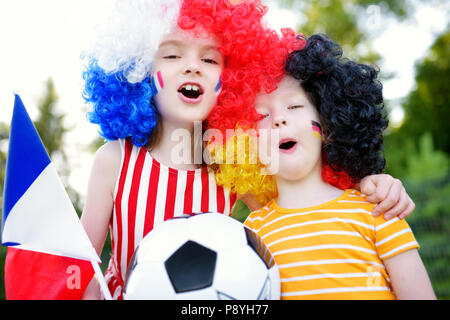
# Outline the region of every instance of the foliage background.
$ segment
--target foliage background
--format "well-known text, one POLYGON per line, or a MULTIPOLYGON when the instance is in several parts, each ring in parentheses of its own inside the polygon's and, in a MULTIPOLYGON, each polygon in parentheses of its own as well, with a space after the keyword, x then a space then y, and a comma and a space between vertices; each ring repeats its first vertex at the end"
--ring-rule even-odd
MULTIPOLYGON (((400 101, 384 101, 389 112, 399 103, 404 111, 403 121, 390 126, 385 134, 385 153, 387 160, 386 172, 402 180, 408 192, 416 205, 416 210, 408 219, 417 239, 421 246, 420 253, 426 266, 438 298, 443 299, 450 299, 450 120, 449 80, 450 30, 447 20, 447 28, 441 34, 435 35, 435 40, 424 58, 416 62, 415 71, 415 87, 400 101)), ((448 7, 443 5, 444 0, 305 0, 277 0, 281 5, 301 14, 302 18, 298 30, 307 35, 315 33, 326 33, 342 45, 347 56, 364 62, 381 65, 383 61, 383 48, 374 48, 373 41, 374 35, 382 29, 385 19, 395 19, 400 23, 408 21, 419 3, 430 3, 443 6, 449 16, 448 7), (379 16, 378 27, 371 28, 364 19, 370 18, 370 12, 376 12, 379 16)), ((56 108, 58 98, 53 81, 49 79, 44 83, 42 97, 38 103, 39 111, 35 124, 51 158, 58 166, 58 171, 79 215, 83 205, 81 197, 69 184, 70 167, 67 163, 66 149, 69 142, 64 140, 66 133, 73 129, 64 125, 65 114, 59 113, 56 108)), ((9 123, 2 119, 0 123, 0 211, 3 203, 3 189, 9 128, 9 123)), ((4 299, 3 270, 6 251, 5 247, 0 247, 0 299, 4 299)), ((243 221, 249 212, 243 203, 238 203, 232 216, 243 221)), ((109 259, 110 245, 108 241, 102 254, 103 270, 109 259)), ((382 79, 395 78, 395 74, 380 71, 382 79)), ((101 139, 92 142, 92 150, 102 143, 101 139)))

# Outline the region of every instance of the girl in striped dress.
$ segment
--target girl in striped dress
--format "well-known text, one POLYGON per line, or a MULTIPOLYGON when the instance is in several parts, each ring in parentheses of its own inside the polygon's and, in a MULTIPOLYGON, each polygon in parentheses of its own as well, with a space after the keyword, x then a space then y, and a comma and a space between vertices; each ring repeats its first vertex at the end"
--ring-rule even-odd
MULTIPOLYGON (((233 128, 235 121, 255 118, 256 114, 248 100, 254 98, 261 87, 258 76, 261 65, 270 65, 274 61, 264 61, 265 56, 247 61, 263 35, 268 32, 261 23, 266 8, 257 0, 247 1, 237 6, 226 0, 215 1, 213 5, 202 0, 136 1, 119 2, 118 11, 92 51, 87 53, 88 63, 84 74, 85 84, 84 97, 93 107, 88 115, 90 121, 100 125, 100 134, 109 141, 97 151, 90 177, 86 201, 81 220, 97 252, 101 253, 109 228, 112 242, 112 256, 105 277, 113 297, 120 300, 128 264, 140 240, 157 225, 168 219, 186 214, 215 211, 230 216, 237 198, 236 194, 216 183, 214 172, 204 164, 202 148, 203 123, 214 108, 228 108, 229 116, 221 119, 211 117, 208 122, 218 128, 233 128), (245 100, 237 96, 245 92, 245 100)), ((83 298, 100 298, 97 282, 92 280, 83 298)), ((276 44, 277 37, 274 33, 266 42, 276 44)), ((246 203, 251 207, 251 200, 246 203)))
POLYGON ((266 259, 275 260, 280 271, 282 299, 435 299, 434 293, 426 271, 418 253, 418 245, 407 223, 396 218, 387 222, 382 216, 374 217, 371 213, 374 205, 367 201, 365 196, 350 186, 344 191, 324 181, 323 165, 344 170, 346 183, 359 181, 363 176, 381 172, 386 164, 382 153, 382 134, 387 125, 383 110, 382 86, 377 80, 378 71, 370 66, 343 59, 341 47, 322 35, 312 35, 306 42, 303 49, 295 51, 289 56, 286 66, 287 73, 276 91, 268 95, 261 95, 257 100, 257 110, 262 116, 258 124, 258 130, 278 130, 279 166, 277 171, 273 171, 278 189, 278 197, 250 215, 244 223, 257 232, 268 249, 266 259))
MULTIPOLYGON (((91 122, 99 125, 101 135, 109 141, 97 151, 89 180, 86 201, 81 220, 96 250, 100 255, 109 230, 112 242, 112 256, 105 277, 113 297, 120 300, 128 264, 135 249, 143 237, 164 220, 185 214, 214 211, 230 215, 237 197, 235 193, 216 183, 215 174, 203 163, 201 149, 203 124, 222 130, 235 128, 237 122, 252 123, 258 116, 253 107, 254 99, 261 88, 268 91, 275 87, 276 81, 264 81, 262 66, 276 79, 282 73, 279 66, 285 62, 283 57, 277 59, 263 53, 273 51, 279 43, 277 34, 264 28, 261 20, 267 10, 259 0, 252 0, 234 4, 227 0, 208 2, 201 0, 187 0, 153 1, 138 0, 121 2, 118 12, 107 26, 92 51, 86 53, 88 63, 84 75, 85 83, 84 98, 93 107, 88 115, 91 122)), ((393 208, 396 214, 408 214, 408 199, 402 186, 389 176, 375 176, 367 179, 367 185, 372 186, 376 201, 393 208), (376 196, 386 185, 391 192, 376 196)), ((101 298, 97 283, 93 278, 83 298, 101 298)), ((246 203, 251 208, 260 207, 255 201, 247 198, 246 203)))

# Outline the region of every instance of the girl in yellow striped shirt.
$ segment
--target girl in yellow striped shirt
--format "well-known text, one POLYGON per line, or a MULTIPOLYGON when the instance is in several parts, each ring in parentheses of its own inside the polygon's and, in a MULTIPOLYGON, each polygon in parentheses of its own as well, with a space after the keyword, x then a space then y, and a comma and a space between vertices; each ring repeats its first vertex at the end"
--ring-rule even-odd
POLYGON ((387 221, 381 216, 374 218, 371 212, 374 206, 365 199, 364 195, 353 189, 341 190, 323 180, 322 175, 336 174, 337 184, 356 183, 363 177, 381 172, 385 164, 382 149, 382 134, 387 125, 383 110, 382 87, 377 78, 378 71, 370 66, 343 59, 341 47, 323 35, 315 35, 305 40, 305 47, 290 54, 286 66, 287 74, 273 93, 261 95, 257 100, 257 111, 263 116, 258 125, 258 130, 277 131, 279 140, 275 144, 279 149, 278 167, 269 166, 269 171, 275 176, 279 196, 248 217, 245 224, 257 232, 267 248, 266 259, 275 261, 279 268, 281 277, 282 299, 433 299, 435 296, 426 271, 417 250, 419 246, 406 222, 397 218, 387 221), (328 164, 329 171, 321 169, 323 163, 328 164))

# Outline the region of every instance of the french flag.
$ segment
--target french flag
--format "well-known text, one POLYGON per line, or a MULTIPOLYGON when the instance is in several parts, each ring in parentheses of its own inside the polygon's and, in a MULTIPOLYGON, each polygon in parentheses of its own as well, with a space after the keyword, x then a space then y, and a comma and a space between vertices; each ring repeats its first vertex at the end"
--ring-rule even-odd
POLYGON ((2 245, 9 246, 5 263, 5 290, 7 299, 80 299, 84 291, 98 267, 100 260, 90 241, 36 130, 19 96, 16 95, 11 127, 6 169, 2 223, 2 245))

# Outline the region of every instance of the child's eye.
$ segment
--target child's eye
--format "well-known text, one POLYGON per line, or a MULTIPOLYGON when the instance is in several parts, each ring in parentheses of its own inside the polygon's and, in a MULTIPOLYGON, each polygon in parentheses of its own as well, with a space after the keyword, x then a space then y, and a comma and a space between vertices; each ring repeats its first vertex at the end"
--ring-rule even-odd
POLYGON ((179 56, 175 55, 167 55, 169 56, 164 56, 164 59, 174 59, 181 58, 179 56))
POLYGON ((305 106, 301 105, 295 105, 291 106, 288 106, 289 111, 290 110, 299 108, 303 108, 305 106))
POLYGON ((207 58, 208 59, 202 59, 203 62, 211 64, 218 64, 215 60, 207 58))

